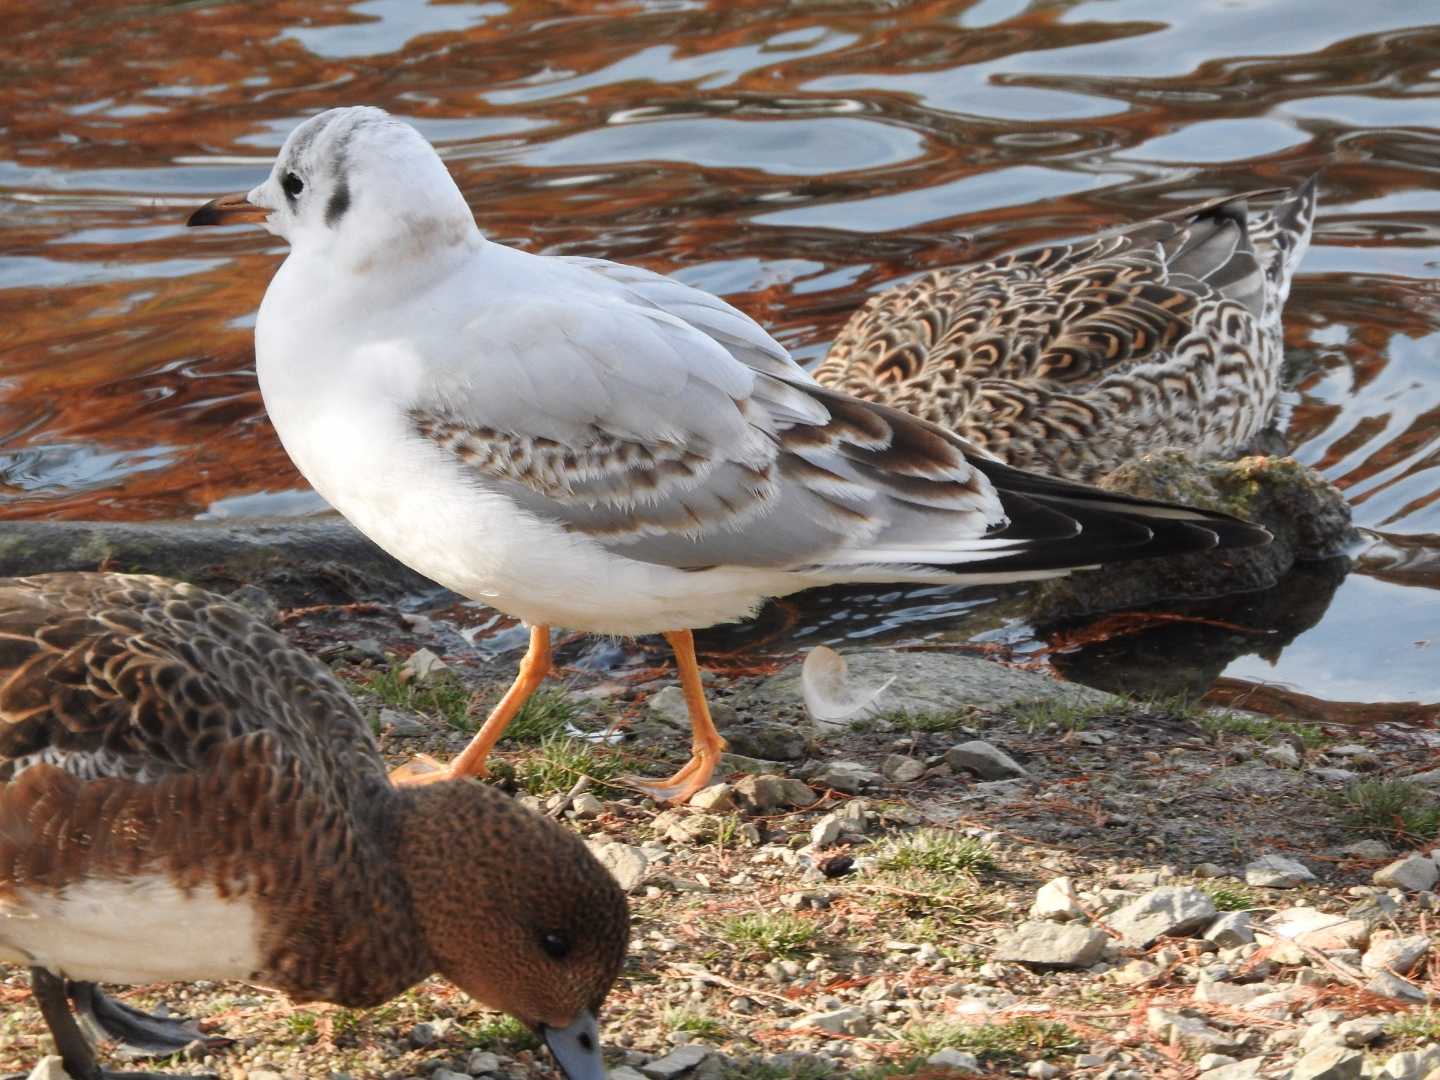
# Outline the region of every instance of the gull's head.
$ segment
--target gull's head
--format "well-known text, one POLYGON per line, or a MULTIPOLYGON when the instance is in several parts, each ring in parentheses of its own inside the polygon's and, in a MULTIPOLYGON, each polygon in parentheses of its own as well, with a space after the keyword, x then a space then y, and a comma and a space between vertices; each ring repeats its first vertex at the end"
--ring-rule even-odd
POLYGON ((192 226, 254 222, 287 240, 296 252, 324 251, 362 260, 378 255, 426 254, 439 247, 468 241, 479 234, 467 205, 436 151, 415 128, 372 106, 330 109, 301 123, 288 136, 267 179, 249 192, 217 198, 192 214, 187 223, 192 226))

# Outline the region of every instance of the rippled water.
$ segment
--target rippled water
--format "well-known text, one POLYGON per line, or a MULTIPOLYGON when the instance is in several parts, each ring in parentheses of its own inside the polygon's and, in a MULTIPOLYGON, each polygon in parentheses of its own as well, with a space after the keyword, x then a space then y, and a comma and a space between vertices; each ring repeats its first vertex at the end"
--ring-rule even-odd
MULTIPOLYGON (((1290 183, 1324 169, 1317 235, 1289 303, 1287 339, 1299 380, 1285 399, 1285 426, 1295 453, 1343 487, 1373 542, 1347 579, 1321 573, 1226 609, 1233 624, 1284 627, 1227 650, 1179 625, 1087 651, 1093 679, 1149 684, 1180 665, 1225 675, 1231 693, 1268 682, 1311 697, 1330 716, 1335 702, 1440 702, 1440 131, 1440 33, 1410 0, 1329 0, 798 2, 668 0, 597 2, 155 4, 72 2, 8 7, 0 81, 0 516, 137 518, 294 513, 316 509, 268 428, 254 383, 250 336, 254 309, 282 251, 260 231, 186 232, 185 210, 211 195, 251 187, 297 119, 332 104, 377 103, 411 120, 440 147, 490 235, 530 249, 632 260, 725 295, 775 331, 803 360, 817 360, 845 317, 872 291, 915 271, 1123 222, 1209 195, 1290 183)), ((711 644, 764 640, 990 640, 1030 653, 1041 647, 1004 596, 915 591, 823 594, 773 609, 760 625, 711 644)))

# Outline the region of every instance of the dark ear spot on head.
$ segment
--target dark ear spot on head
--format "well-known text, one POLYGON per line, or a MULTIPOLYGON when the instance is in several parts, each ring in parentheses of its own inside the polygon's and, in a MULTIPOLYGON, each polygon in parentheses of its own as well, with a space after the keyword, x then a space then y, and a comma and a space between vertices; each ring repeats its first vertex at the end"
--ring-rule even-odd
POLYGON ((350 195, 347 184, 342 178, 335 189, 327 204, 325 215, 326 224, 330 227, 335 227, 350 205, 350 195))

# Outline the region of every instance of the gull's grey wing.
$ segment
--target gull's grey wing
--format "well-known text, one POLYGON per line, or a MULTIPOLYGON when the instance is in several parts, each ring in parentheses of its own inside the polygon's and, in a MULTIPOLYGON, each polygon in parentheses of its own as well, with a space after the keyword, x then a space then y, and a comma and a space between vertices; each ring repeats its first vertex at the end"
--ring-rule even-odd
MULTIPOLYGON (((629 558, 683 569, 734 566, 820 571, 869 566, 936 566, 946 575, 1034 572, 1135 555, 1207 548, 1218 542, 1214 522, 1228 519, 1013 473, 951 433, 885 406, 857 400, 817 385, 787 362, 782 347, 733 309, 679 283, 641 274, 639 294, 619 270, 605 271, 602 287, 553 298, 501 298, 451 342, 466 362, 437 366, 408 412, 414 435, 452 454, 475 483, 505 494, 527 510, 629 558)), ((1256 543, 1266 534, 1237 528, 1256 543)))
MULTIPOLYGON (((453 453, 477 482, 503 492, 524 507, 631 558, 684 568, 720 565, 779 567, 879 561, 916 562, 953 553, 1004 526, 1004 514, 990 484, 968 463, 963 448, 907 418, 900 432, 876 410, 814 386, 797 368, 793 379, 760 370, 736 356, 771 355, 767 367, 783 370, 784 350, 753 323, 726 331, 723 341, 657 304, 604 294, 501 304, 465 329, 460 346, 475 361, 441 368, 409 412, 414 434, 453 453)), ((697 291, 671 282, 679 297, 697 291)), ((728 316, 715 307, 708 321, 728 316)))

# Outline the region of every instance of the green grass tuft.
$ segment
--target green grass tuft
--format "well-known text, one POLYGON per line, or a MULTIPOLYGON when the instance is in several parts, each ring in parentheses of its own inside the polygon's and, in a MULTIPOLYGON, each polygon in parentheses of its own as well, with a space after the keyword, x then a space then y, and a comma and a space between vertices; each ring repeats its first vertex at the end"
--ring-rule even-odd
POLYGON ((1212 741, 1217 742, 1226 737, 1247 737, 1260 742, 1270 742, 1292 735, 1308 750, 1318 749, 1331 741, 1319 726, 1277 720, 1264 716, 1226 712, 1215 712, 1199 708, 1189 717, 1212 741))
POLYGON ((1440 827, 1440 811, 1425 788, 1411 781, 1379 779, 1365 779, 1351 782, 1341 795, 1344 824, 1378 839, 1408 841, 1427 841, 1435 838, 1440 827))
POLYGON ((1391 1038, 1421 1041, 1440 1041, 1440 1012, 1427 1008, 1398 1014, 1385 1026, 1385 1034, 1391 1038))
POLYGON ((878 855, 877 866, 882 871, 904 874, 920 873, 939 879, 970 878, 993 872, 998 868, 993 849, 982 841, 937 829, 921 829, 907 834, 885 846, 878 855))
POLYGON ((1258 906, 1257 898, 1251 892, 1237 885, 1225 884, 1216 884, 1201 887, 1204 892, 1210 896, 1217 911, 1240 911, 1251 910, 1258 906))
POLYGON ((972 708, 950 711, 916 712, 905 710, 894 710, 878 713, 859 722, 864 730, 891 730, 920 733, 942 733, 968 730, 976 725, 978 718, 978 710, 972 708))
POLYGON ((1082 702, 1061 698, 1017 702, 1007 710, 1008 715, 1023 725, 1029 734, 1050 730, 1069 732, 1085 730, 1092 722, 1108 715, 1114 716, 1118 710, 1113 704, 1082 702))
POLYGON ((562 735, 550 735, 543 738, 537 748, 514 761, 515 780, 530 793, 538 796, 568 792, 582 776, 588 776, 598 784, 616 787, 613 782, 627 770, 620 755, 584 740, 562 735))
POLYGON ((505 739, 522 743, 537 744, 549 737, 562 733, 568 725, 573 725, 579 711, 576 703, 564 687, 549 687, 537 691, 524 705, 505 731, 505 739))
POLYGON ((711 1016, 701 1013, 678 1009, 670 1009, 664 1015, 665 1022, 671 1031, 684 1032, 701 1039, 715 1039, 723 1037, 729 1032, 726 1026, 711 1016))
POLYGON ((511 1051, 534 1050, 540 1048, 540 1040, 530 1028, 518 1019, 507 1015, 498 1015, 465 1027, 473 1048, 482 1049, 502 1048, 511 1051))
POLYGON ((918 1055, 927 1056, 944 1049, 951 1048, 972 1053, 987 1064, 1018 1064, 1041 1055, 1076 1052, 1082 1044, 1076 1033, 1063 1023, 1027 1018, 1022 1018, 1000 1024, 969 1025, 950 1023, 913 1024, 902 1033, 906 1042, 918 1055))
POLYGON ((734 946, 775 959, 799 957, 811 951, 808 947, 818 933, 815 923, 795 915, 782 913, 758 913, 725 919, 717 926, 720 936, 734 946))
POLYGON ((367 682, 352 681, 351 686, 363 693, 375 696, 387 707, 412 711, 442 722, 458 730, 473 730, 474 726, 466 714, 471 693, 456 676, 448 672, 435 673, 422 682, 402 678, 400 666, 373 674, 367 682))

